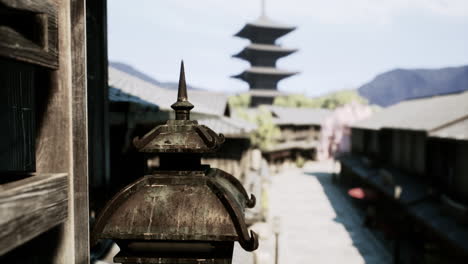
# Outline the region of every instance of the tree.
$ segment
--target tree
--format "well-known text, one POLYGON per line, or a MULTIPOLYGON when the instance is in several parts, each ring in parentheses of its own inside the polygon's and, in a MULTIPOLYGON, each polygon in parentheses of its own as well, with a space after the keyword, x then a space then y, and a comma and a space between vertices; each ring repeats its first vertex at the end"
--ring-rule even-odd
POLYGON ((231 109, 246 108, 250 105, 250 102, 251 98, 249 94, 240 94, 238 95, 237 95, 229 97, 228 102, 231 108, 231 109))
POLYGON ((319 108, 334 109, 352 102, 356 102, 362 104, 367 104, 367 100, 360 96, 359 95, 356 90, 343 90, 341 91, 335 92, 321 97, 309 98, 302 95, 293 95, 283 96, 275 98, 274 105, 289 107, 302 107, 319 108))
POLYGON ((279 127, 273 123, 273 117, 271 113, 267 108, 260 106, 255 113, 248 112, 244 109, 237 109, 237 114, 239 117, 257 125, 257 129, 251 133, 250 138, 253 145, 258 147, 262 150, 266 150, 270 148, 276 144, 281 135, 279 127))

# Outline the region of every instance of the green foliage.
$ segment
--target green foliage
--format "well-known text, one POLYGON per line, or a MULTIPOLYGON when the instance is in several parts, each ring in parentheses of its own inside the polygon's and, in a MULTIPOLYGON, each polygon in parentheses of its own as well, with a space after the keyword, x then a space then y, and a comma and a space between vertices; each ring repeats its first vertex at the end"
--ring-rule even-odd
POLYGON ((299 156, 297 157, 295 162, 297 167, 299 168, 303 168, 305 164, 305 159, 301 156, 299 156))
MULTIPOLYGON (((229 97, 229 104, 231 108, 236 114, 239 117, 257 125, 257 129, 251 135, 251 143, 263 150, 267 150, 275 145, 281 134, 280 129, 274 124, 272 114, 268 109, 261 107, 256 111, 247 110, 250 104, 251 99, 249 94, 242 94, 229 97)), ((329 94, 325 96, 314 98, 309 98, 303 95, 293 95, 278 97, 275 98, 274 104, 279 106, 296 107, 323 108, 332 109, 342 106, 351 102, 356 101, 360 103, 367 104, 367 101, 363 98, 359 96, 355 90, 344 90, 329 94)), ((298 160, 296 162, 298 166, 302 166, 304 161, 298 160)))
POLYGON ((316 108, 320 108, 323 103, 321 98, 309 98, 302 95, 299 95, 295 94, 297 95, 282 96, 276 97, 274 101, 274 105, 284 106, 289 107, 305 107, 316 108))
POLYGON ((246 108, 250 105, 250 102, 251 98, 249 94, 240 94, 238 95, 237 95, 229 97, 228 102, 231 108, 231 109, 246 108))
POLYGON ((274 105, 284 106, 289 107, 303 107, 318 108, 335 109, 338 107, 345 105, 354 101, 363 104, 367 104, 367 100, 360 96, 359 95, 356 90, 343 90, 336 92, 323 96, 314 98, 309 98, 305 96, 301 95, 295 95, 283 96, 275 98, 274 105))
POLYGON ((237 114, 239 117, 257 125, 257 129, 251 133, 250 137, 252 144, 258 147, 263 150, 267 150, 276 144, 277 140, 280 138, 281 134, 279 127, 274 124, 272 115, 270 111, 264 107, 260 107, 255 113, 249 112, 245 110, 241 109, 237 109, 237 114))

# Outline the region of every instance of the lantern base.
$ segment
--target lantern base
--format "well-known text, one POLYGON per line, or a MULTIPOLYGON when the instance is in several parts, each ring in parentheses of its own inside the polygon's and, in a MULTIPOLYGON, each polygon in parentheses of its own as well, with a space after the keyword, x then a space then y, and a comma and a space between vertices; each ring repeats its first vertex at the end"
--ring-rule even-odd
POLYGON ((127 241, 123 244, 120 240, 117 244, 122 249, 114 258, 114 262, 125 264, 211 264, 232 264, 233 242, 218 242, 174 241, 127 241))

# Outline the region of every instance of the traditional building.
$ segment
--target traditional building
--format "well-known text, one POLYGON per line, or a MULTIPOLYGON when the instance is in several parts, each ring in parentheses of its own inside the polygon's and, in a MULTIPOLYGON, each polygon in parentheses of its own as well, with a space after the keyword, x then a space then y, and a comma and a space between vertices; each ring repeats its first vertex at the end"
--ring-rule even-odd
POLYGON ((450 200, 452 204, 458 204, 455 208, 465 208, 460 211, 457 215, 462 216, 463 221, 468 225, 468 146, 468 115, 463 120, 459 120, 442 128, 430 133, 428 139, 427 150, 428 176, 431 180, 441 191, 444 195, 445 200, 450 200))
POLYGON ((462 263, 468 255, 468 246, 466 242, 468 235, 468 166, 466 161, 468 156, 468 92, 405 101, 392 106, 375 114, 370 118, 356 124, 352 129, 352 154, 341 158, 342 170, 341 175, 344 182, 370 190, 373 194, 372 203, 375 208, 381 208, 376 216, 395 242, 396 258, 403 259, 402 264, 424 255, 434 259, 441 259, 443 263, 462 263), (402 253, 403 248, 411 250, 402 253))
POLYGON ((248 61, 251 65, 251 67, 239 74, 232 77, 243 80, 249 84, 251 97, 251 106, 256 106, 262 104, 272 104, 275 97, 281 94, 277 89, 278 82, 297 73, 276 68, 276 61, 281 58, 290 55, 297 49, 285 48, 275 43, 277 39, 287 34, 295 29, 296 27, 280 24, 267 17, 263 11, 261 16, 253 22, 247 23, 235 36, 248 39, 252 42, 240 52, 232 56, 248 61))
POLYGON ((265 106, 258 108, 249 108, 246 112, 250 115, 256 115, 264 109, 271 113, 273 124, 278 127, 281 133, 275 144, 267 148, 262 150, 262 154, 268 162, 271 172, 276 173, 298 161, 298 159, 302 161, 312 160, 316 159, 317 148, 319 144, 319 140, 321 132, 321 127, 326 118, 332 114, 331 110, 324 109, 308 108, 287 107, 279 106, 265 106))

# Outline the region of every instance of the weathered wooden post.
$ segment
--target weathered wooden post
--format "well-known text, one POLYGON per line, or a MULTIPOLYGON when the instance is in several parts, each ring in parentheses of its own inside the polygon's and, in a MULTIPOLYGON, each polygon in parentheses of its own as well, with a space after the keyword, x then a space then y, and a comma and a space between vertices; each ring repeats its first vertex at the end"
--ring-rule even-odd
POLYGON ((224 141, 224 136, 190 119, 190 110, 194 107, 187 99, 187 94, 183 64, 182 62, 177 102, 172 105, 176 116, 175 120, 168 120, 165 125, 158 126, 141 138, 135 138, 134 143, 140 152, 159 153, 160 167, 150 175, 145 176, 121 190, 107 204, 97 220, 93 234, 93 240, 104 239, 112 239, 117 243, 121 250, 114 259, 115 262, 124 263, 218 263, 227 264, 232 262, 233 246, 236 240, 246 251, 254 251, 258 246, 257 235, 252 231, 248 232, 244 217, 244 208, 252 208, 255 204, 255 198, 252 194, 249 198, 240 182, 230 174, 201 163, 201 154, 216 151, 224 141))

